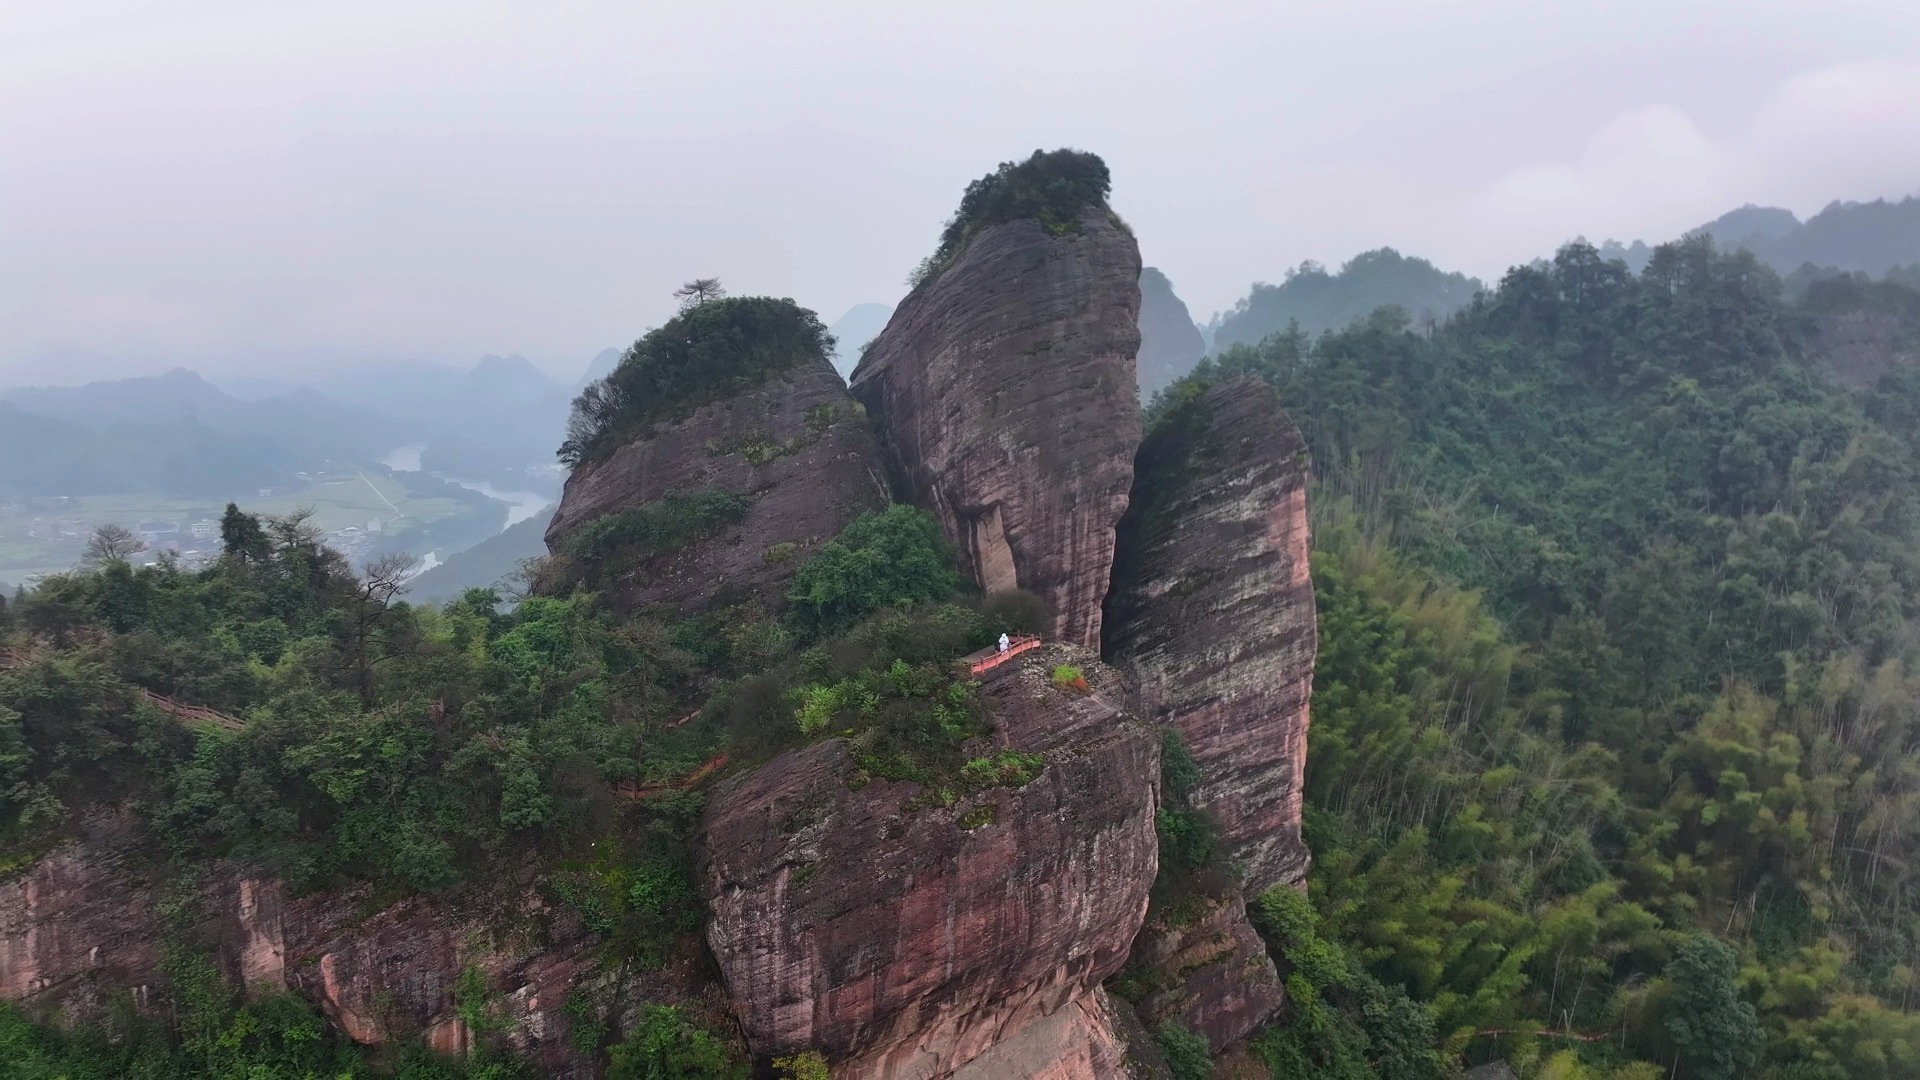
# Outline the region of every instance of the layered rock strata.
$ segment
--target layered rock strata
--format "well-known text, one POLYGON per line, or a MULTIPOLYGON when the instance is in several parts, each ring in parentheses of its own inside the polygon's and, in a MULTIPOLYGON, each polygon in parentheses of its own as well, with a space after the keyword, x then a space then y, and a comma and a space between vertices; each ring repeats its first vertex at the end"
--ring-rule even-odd
POLYGON ((1140 1019, 1150 1027, 1169 1020, 1205 1036, 1216 1055, 1250 1036, 1285 1003, 1285 992, 1265 945, 1249 921, 1243 895, 1235 888, 1221 895, 1208 898, 1199 914, 1173 921, 1163 913, 1150 919, 1136 940, 1126 976, 1140 1019))
POLYGON ((700 831, 701 876, 711 913, 707 932, 750 1045, 760 1055, 822 1050, 840 1076, 945 1077, 974 1062, 1019 1061, 1041 1076, 1107 1077, 1119 1038, 1104 1019, 1097 986, 1121 967, 1143 918, 1158 859, 1154 822, 1159 748, 1154 731, 1117 709, 1119 678, 1081 650, 1051 645, 1004 664, 982 680, 997 732, 966 749, 976 755, 1007 749, 1043 755, 1045 766, 1028 784, 971 791, 945 807, 919 784, 861 779, 846 741, 834 739, 792 751, 715 789, 700 831), (1058 689, 1050 673, 1061 662, 1083 666, 1092 692, 1058 689))
POLYGON ((1138 449, 1133 503, 1120 525, 1114 587, 1106 606, 1105 655, 1132 676, 1143 715, 1178 728, 1203 775, 1189 799, 1217 820, 1248 895, 1304 879, 1309 854, 1301 838, 1301 789, 1316 638, 1305 489, 1308 465, 1305 443, 1268 385, 1245 376, 1217 384, 1164 416, 1138 449))
POLYGON ((1077 229, 1057 234, 1031 219, 984 227, 942 270, 913 290, 869 348, 852 378, 851 391, 875 416, 884 458, 900 495, 933 512, 961 553, 963 570, 988 593, 1020 588, 1042 595, 1055 611, 1052 638, 1091 647, 1099 642, 1102 597, 1108 589, 1115 525, 1127 506, 1132 454, 1140 435, 1135 357, 1139 347, 1140 257, 1131 233, 1103 206, 1081 211, 1077 229))
POLYGON ((682 420, 662 421, 603 460, 581 464, 570 476, 545 538, 552 553, 563 556, 575 549, 571 541, 587 524, 613 513, 638 510, 670 498, 718 492, 746 499, 745 514, 678 550, 651 558, 623 559, 620 552, 579 556, 584 560, 603 558, 615 568, 601 585, 622 610, 663 603, 681 612, 711 610, 746 601, 777 608, 786 582, 811 553, 861 513, 887 504, 885 482, 864 417, 827 360, 814 358, 772 377, 756 388, 704 406, 682 420))

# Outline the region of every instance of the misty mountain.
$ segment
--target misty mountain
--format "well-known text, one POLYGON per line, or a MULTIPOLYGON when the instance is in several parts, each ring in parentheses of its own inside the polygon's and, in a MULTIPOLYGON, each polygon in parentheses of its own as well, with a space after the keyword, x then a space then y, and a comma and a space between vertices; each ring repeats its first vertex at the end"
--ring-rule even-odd
POLYGON ((74 387, 23 387, 0 393, 0 399, 13 402, 24 411, 69 422, 100 433, 119 425, 150 426, 182 425, 281 448, 279 456, 309 464, 328 458, 373 459, 404 436, 404 425, 388 416, 339 404, 309 389, 248 401, 230 395, 191 370, 177 368, 160 375, 96 382, 74 387))
POLYGON ((851 308, 829 327, 829 332, 835 337, 836 345, 833 361, 835 368, 843 377, 848 377, 858 362, 862 348, 883 330, 894 309, 890 305, 875 303, 862 303, 851 308))
POLYGON ((613 371, 623 354, 623 350, 619 348, 608 348, 603 350, 591 360, 582 375, 575 383, 573 388, 576 392, 590 383, 605 377, 613 371))
POLYGON ((27 412, 12 402, 0 401, 0 496, 123 494, 149 492, 182 497, 229 497, 233 492, 274 485, 295 470, 301 461, 282 444, 266 439, 219 431, 185 417, 146 422, 111 422, 97 429, 66 419, 27 412))
POLYGON ((1143 401, 1191 370, 1206 352, 1206 344, 1185 303, 1180 299, 1166 275, 1156 267, 1145 267, 1140 276, 1141 302, 1139 320, 1141 343, 1138 359, 1140 393, 1143 401))
POLYGON ((457 393, 463 403, 496 407, 508 407, 548 398, 566 389, 549 377, 522 355, 503 356, 488 354, 462 377, 457 393))
POLYGON ((1359 254, 1332 274, 1317 262, 1307 261, 1290 271, 1279 286, 1256 281, 1250 292, 1231 311, 1217 317, 1210 351, 1217 352, 1237 343, 1252 344, 1295 323, 1310 335, 1341 328, 1385 305, 1399 306, 1417 323, 1443 320, 1469 303, 1485 286, 1475 278, 1440 270, 1425 259, 1404 256, 1389 247, 1359 254))
POLYGON ((553 516, 553 508, 549 508, 449 558, 415 578, 409 584, 410 597, 415 600, 443 603, 458 598, 466 589, 494 587, 513 574, 525 560, 546 555, 545 531, 553 516))
MULTIPOLYGON (((1896 275, 1920 262, 1920 197, 1910 197, 1894 202, 1879 200, 1867 203, 1835 201, 1803 223, 1788 209, 1747 205, 1692 230, 1709 234, 1723 249, 1745 248, 1785 278, 1798 274, 1801 282, 1816 275, 1805 270, 1865 273, 1877 277, 1896 275)), ((1643 240, 1627 244, 1611 241, 1600 246, 1602 256, 1621 259, 1636 273, 1644 269, 1653 249, 1643 240)))

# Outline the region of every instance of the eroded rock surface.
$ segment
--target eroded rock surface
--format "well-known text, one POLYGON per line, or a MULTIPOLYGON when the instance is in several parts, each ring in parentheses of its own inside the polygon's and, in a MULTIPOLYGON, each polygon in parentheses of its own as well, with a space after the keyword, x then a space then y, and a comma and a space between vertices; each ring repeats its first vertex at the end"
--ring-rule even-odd
MULTIPOLYGON (((1153 730, 1118 710, 1119 679, 1082 650, 1051 645, 1020 656, 985 676, 983 692, 993 704, 996 746, 1045 755, 1045 768, 1025 786, 976 790, 943 808, 912 782, 858 781, 849 745, 837 738, 795 750, 716 788, 701 828, 701 879, 712 911, 707 933, 750 1045, 761 1055, 819 1049, 842 1076, 943 1077, 989 1053, 1029 1062, 1042 1051, 1064 1055, 1036 1075, 1101 1077, 1113 1043, 1090 995, 1123 964, 1143 917, 1158 861, 1154 819, 1159 746, 1153 730), (1094 689, 1089 695, 1055 688, 1050 672, 1059 663, 1080 663, 1094 689)), ((970 753, 993 751, 984 739, 970 753)))
POLYGON ((1169 1019, 1206 1037, 1215 1055, 1247 1038, 1285 1002, 1285 993, 1275 966, 1249 919, 1241 893, 1230 889, 1223 895, 1208 898, 1198 913, 1182 912, 1182 918, 1172 920, 1164 912, 1150 919, 1137 938, 1127 972, 1139 1017, 1149 1028, 1169 1019))
POLYGON ((1301 837, 1301 790, 1316 639, 1305 494, 1308 464, 1304 442, 1269 386, 1245 376, 1215 385, 1164 418, 1139 448, 1132 505, 1121 525, 1113 592, 1107 600, 1105 655, 1133 676, 1141 710, 1149 719, 1177 726, 1203 775, 1189 799, 1217 819, 1248 894, 1303 881, 1309 856, 1301 837))
POLYGON ((1019 587, 1043 596, 1056 613, 1053 638, 1091 647, 1099 642, 1102 599, 1109 585, 1115 525, 1127 506, 1133 452, 1140 435, 1135 357, 1139 348, 1140 258, 1133 236, 1106 208, 1083 210, 1077 230, 1054 236, 1036 220, 1017 220, 986 227, 943 270, 911 292, 870 347, 852 379, 852 393, 874 414, 884 457, 900 495, 933 512, 961 553, 963 570, 989 593, 1019 587))
POLYGON ((606 459, 582 464, 572 472, 545 539, 556 556, 570 551, 570 539, 591 522, 611 513, 639 509, 670 497, 717 491, 747 498, 744 518, 669 554, 636 560, 624 560, 619 552, 582 558, 605 558, 608 569, 603 586, 621 609, 664 603, 679 611, 708 610, 749 601, 776 608, 788 579, 813 551, 865 510, 883 508, 887 500, 884 479, 865 420, 828 361, 816 358, 799 364, 747 392, 706 405, 684 419, 658 422, 646 435, 619 448, 606 459))
MULTIPOLYGON (((279 881, 234 864, 218 864, 200 886, 189 924, 174 923, 162 912, 163 888, 131 822, 103 817, 91 820, 87 838, 48 855, 0 888, 0 998, 19 1003, 32 1015, 85 1023, 106 1019, 117 1000, 146 1009, 164 1001, 163 943, 174 940, 208 952, 230 982, 254 992, 291 991, 317 1005, 350 1039, 371 1046, 419 1041, 449 1054, 468 1051, 475 1037, 460 1018, 454 989, 469 967, 483 977, 508 1046, 524 1055, 544 1076, 590 1078, 596 1074, 595 1055, 577 1050, 570 1039, 573 1021, 564 1008, 569 990, 609 990, 598 966, 600 943, 570 915, 547 909, 534 890, 510 891, 467 906, 422 896, 372 910, 364 887, 292 898, 279 881)), ((691 955, 625 985, 626 1000, 685 1001, 698 980, 691 955)))

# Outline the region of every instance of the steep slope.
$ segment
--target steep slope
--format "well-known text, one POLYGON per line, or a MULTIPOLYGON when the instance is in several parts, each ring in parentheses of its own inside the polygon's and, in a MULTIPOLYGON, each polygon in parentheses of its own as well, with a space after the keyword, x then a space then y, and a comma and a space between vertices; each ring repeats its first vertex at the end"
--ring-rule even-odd
MULTIPOLYGON (((1124 512, 1139 429, 1135 359, 1139 347, 1140 257, 1133 236, 1105 205, 1106 168, 1095 159, 1098 193, 1061 207, 1033 209, 1016 199, 1006 213, 957 215, 937 263, 900 306, 854 373, 851 390, 874 417, 884 457, 900 494, 934 513, 960 552, 963 571, 988 592, 1021 588, 1041 595, 1054 609, 1053 637, 1090 647, 1099 640, 1100 604, 1108 585, 1115 523, 1124 512)), ((1051 163, 1038 154, 1022 166, 1009 165, 972 189, 1007 190, 1037 181, 1023 170, 1051 163)))
MULTIPOLYGON (((865 422, 815 338, 777 357, 772 368, 742 375, 711 400, 681 402, 683 409, 641 420, 625 412, 613 418, 622 424, 574 467, 545 536, 555 557, 555 582, 585 580, 604 590, 623 610, 661 603, 680 610, 709 610, 745 601, 776 608, 785 583, 808 555, 861 513, 886 505, 886 491, 865 422)), ((725 306, 744 313, 762 300, 716 300, 708 312, 672 321, 642 343, 675 344, 695 340, 760 356, 767 342, 733 333, 725 306)), ((608 382, 632 375, 623 363, 608 382)), ((637 408, 663 408, 658 397, 637 408)))
POLYGON ((1206 352, 1205 342, 1186 305, 1174 292, 1172 284, 1160 270, 1147 266, 1140 275, 1141 303, 1139 320, 1141 341, 1138 357, 1138 367, 1141 398, 1145 400, 1189 371, 1206 352))
POLYGON ((1192 801, 1215 816, 1249 893, 1303 881, 1309 855, 1301 838, 1301 796, 1316 636, 1305 499, 1307 462, 1304 442, 1270 388, 1249 376, 1218 383, 1180 403, 1157 423, 1139 449, 1132 506, 1120 526, 1113 590, 1108 599, 1104 649, 1108 658, 1133 676, 1144 716, 1179 729, 1203 774, 1192 801))
POLYGON ((1119 969, 1143 917, 1157 862, 1154 815, 1159 743, 1152 730, 1114 708, 1122 691, 1117 675, 1070 646, 1052 646, 1022 655, 987 676, 982 691, 992 703, 996 734, 973 751, 1039 755, 1045 764, 1023 784, 969 790, 959 798, 931 799, 919 784, 860 779, 847 743, 838 738, 793 751, 715 790, 702 827, 703 883, 712 914, 707 933, 752 1047, 762 1055, 821 1049, 844 1076, 945 1077, 1000 1043, 1000 1054, 1041 1074, 1028 1049, 1015 1053, 1006 1043, 1051 1042, 1056 1076, 1111 1076, 1113 1032, 1083 1021, 1101 1010, 1097 984, 1119 969), (1081 665, 1093 689, 1088 693, 1056 687, 1050 670, 1063 662, 1081 665), (1057 1041, 1078 1030, 1078 1046, 1057 1041))

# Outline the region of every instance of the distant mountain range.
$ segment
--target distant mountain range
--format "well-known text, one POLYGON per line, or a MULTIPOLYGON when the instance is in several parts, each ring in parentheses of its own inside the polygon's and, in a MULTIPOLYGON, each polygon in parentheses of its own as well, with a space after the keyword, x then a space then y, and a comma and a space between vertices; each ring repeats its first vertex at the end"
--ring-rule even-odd
MULTIPOLYGON (((1698 228, 1723 248, 1746 248, 1784 277, 1826 270, 1867 274, 1875 277, 1920 275, 1920 197, 1909 197, 1898 201, 1834 202, 1802 223, 1791 211, 1776 207, 1744 206, 1698 228)), ((1627 245, 1611 240, 1599 248, 1608 257, 1621 259, 1637 272, 1645 267, 1653 248, 1641 240, 1627 245)))
POLYGON ((610 348, 594 358, 572 386, 551 379, 522 356, 485 356, 468 370, 418 363, 370 364, 320 373, 314 385, 276 386, 267 381, 243 379, 236 394, 183 367, 157 375, 64 386, 32 386, 0 391, 0 495, 115 494, 146 491, 199 497, 277 485, 291 473, 335 463, 378 463, 397 447, 421 446, 421 467, 450 476, 515 489, 558 489, 553 453, 562 438, 571 398, 587 377, 610 370, 620 353, 610 348))
POLYGON ((884 329, 893 311, 892 305, 876 303, 862 303, 851 308, 828 328, 836 343, 833 361, 835 368, 845 378, 850 376, 859 359, 864 346, 884 329))

